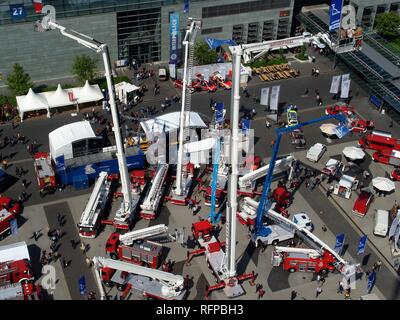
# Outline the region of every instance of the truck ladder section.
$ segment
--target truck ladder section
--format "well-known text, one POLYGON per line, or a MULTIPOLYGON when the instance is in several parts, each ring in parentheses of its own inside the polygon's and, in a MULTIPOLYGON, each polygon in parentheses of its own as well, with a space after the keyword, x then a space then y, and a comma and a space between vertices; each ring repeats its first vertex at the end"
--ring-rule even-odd
MULTIPOLYGON (((344 266, 349 265, 349 263, 342 258, 342 257, 316 236, 306 229, 300 227, 295 223, 284 217, 275 211, 270 209, 266 217, 272 220, 290 231, 295 231, 297 236, 303 240, 307 244, 311 247, 318 251, 322 254, 324 250, 328 251, 330 253, 335 257, 338 262, 344 266)), ((340 270, 340 265, 335 266, 340 270)))
POLYGON ((163 193, 164 183, 167 175, 168 169, 168 164, 159 164, 155 175, 152 182, 152 185, 144 201, 140 206, 143 213, 151 214, 155 214, 158 209, 163 193))
MULTIPOLYGON (((96 269, 103 268, 110 268, 116 270, 122 271, 133 274, 150 278, 162 285, 162 293, 165 298, 171 298, 176 297, 181 295, 184 290, 183 287, 184 279, 181 275, 177 275, 159 270, 145 267, 121 261, 115 260, 108 258, 98 257, 94 257, 93 260, 96 269)), ((101 281, 98 274, 97 278, 99 282, 100 279, 100 291, 104 292, 101 281)))
POLYGON ((101 172, 99 176, 85 209, 82 214, 79 224, 79 226, 86 227, 93 227, 96 223, 97 218, 98 220, 99 215, 104 208, 107 202, 109 195, 111 182, 107 180, 108 175, 107 172, 101 172))
MULTIPOLYGON (((240 189, 248 189, 254 187, 252 186, 254 182, 254 181, 263 177, 267 174, 269 168, 269 164, 268 164, 243 176, 238 179, 238 184, 240 189)), ((276 161, 276 163, 274 169, 273 174, 279 174, 285 171, 291 167, 292 167, 293 163, 295 159, 293 155, 284 158, 276 161)))
POLYGON ((316 250, 312 249, 302 248, 286 247, 276 246, 274 249, 275 252, 280 253, 301 253, 306 255, 312 258, 317 258, 321 256, 321 254, 316 250))
POLYGON ((160 225, 153 226, 146 228, 126 233, 122 235, 120 235, 119 240, 122 244, 129 246, 133 244, 135 240, 143 239, 157 235, 165 233, 168 231, 168 227, 164 224, 158 224, 160 225))

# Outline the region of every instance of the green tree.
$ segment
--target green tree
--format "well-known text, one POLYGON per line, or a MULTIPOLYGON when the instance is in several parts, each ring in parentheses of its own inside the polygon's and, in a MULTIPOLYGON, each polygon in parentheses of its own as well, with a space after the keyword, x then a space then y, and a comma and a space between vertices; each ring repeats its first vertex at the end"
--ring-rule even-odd
POLYGON ((14 95, 25 95, 33 85, 33 84, 29 75, 25 72, 23 68, 20 64, 17 63, 13 65, 13 69, 11 73, 7 75, 6 83, 11 91, 12 91, 14 95))
POLYGON ((194 56, 196 60, 199 65, 210 64, 211 64, 215 63, 217 58, 217 54, 215 50, 209 48, 209 46, 204 42, 197 42, 195 45, 194 52, 194 56))
POLYGON ((399 32, 400 24, 400 15, 394 12, 388 12, 379 15, 376 20, 376 28, 381 35, 387 38, 393 38, 397 36, 398 36, 399 32))
POLYGON ((76 56, 73 63, 72 68, 72 74, 74 74, 77 78, 80 83, 84 83, 87 80, 92 82, 94 78, 96 73, 97 64, 97 60, 85 54, 82 55, 76 56))

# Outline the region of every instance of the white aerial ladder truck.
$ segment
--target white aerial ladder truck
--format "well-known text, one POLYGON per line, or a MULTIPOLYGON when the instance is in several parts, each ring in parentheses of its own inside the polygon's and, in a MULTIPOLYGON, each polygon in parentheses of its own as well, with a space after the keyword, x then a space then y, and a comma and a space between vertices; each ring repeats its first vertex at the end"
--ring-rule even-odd
MULTIPOLYGON (((268 164, 258 169, 253 171, 252 171, 238 178, 238 182, 239 190, 238 194, 247 196, 254 197, 255 193, 255 186, 256 180, 260 179, 265 176, 266 176, 269 168, 269 164, 268 164)), ((294 169, 294 165, 296 160, 292 154, 286 157, 276 161, 276 164, 274 168, 273 175, 278 175, 289 170, 290 168, 289 176, 288 180, 290 181, 293 175, 294 169)))
POLYGON ((141 209, 140 214, 141 218, 149 220, 155 219, 161 207, 166 187, 166 181, 168 173, 169 165, 167 164, 158 164, 155 174, 153 178, 151 186, 148 190, 148 192, 145 197, 143 202, 140 206, 141 209))
MULTIPOLYGON (((287 258, 292 253, 307 255, 311 258, 315 259, 320 258, 325 260, 326 265, 333 266, 324 268, 320 264, 322 273, 336 269, 344 275, 348 279, 355 279, 354 277, 356 269, 356 265, 352 264, 344 259, 333 249, 307 229, 284 217, 280 214, 271 209, 269 209, 267 218, 274 222, 274 223, 287 231, 296 234, 299 238, 303 240, 304 244, 308 245, 311 249, 303 250, 303 248, 296 248, 300 250, 292 250, 295 248, 288 248, 278 247, 273 254, 272 261, 273 265, 280 265, 284 258, 283 253, 288 253, 287 258)), ((254 239, 256 244, 263 241, 269 235, 258 235, 256 239, 254 239)))
POLYGON ((201 29, 201 20, 197 20, 189 17, 189 26, 184 39, 183 44, 185 48, 185 56, 183 74, 182 102, 181 107, 179 131, 179 143, 177 164, 175 185, 172 191, 172 195, 170 199, 173 204, 182 205, 186 205, 188 194, 193 177, 188 171, 188 167, 184 162, 184 145, 189 137, 191 101, 191 92, 188 90, 192 80, 192 78, 194 51, 194 46, 198 31, 201 29))
POLYGON ((45 5, 42 9, 42 13, 47 15, 43 17, 41 21, 37 21, 34 29, 41 32, 51 30, 58 29, 62 35, 67 37, 92 50, 93 51, 102 55, 105 71, 105 76, 107 83, 109 99, 110 105, 117 152, 116 155, 118 160, 123 196, 123 200, 120 207, 116 213, 116 225, 121 227, 121 229, 128 229, 131 221, 131 216, 135 208, 135 203, 133 203, 131 185, 127 165, 119 120, 119 116, 115 99, 115 93, 112 76, 112 70, 108 46, 86 35, 59 25, 56 21, 56 12, 54 7, 50 5, 45 5))
POLYGON ((108 203, 109 199, 110 192, 111 182, 108 178, 108 173, 103 171, 99 175, 89 199, 78 224, 78 232, 81 237, 94 238, 96 237, 100 223, 101 216, 103 215, 108 203))
POLYGON ((116 285, 117 289, 125 294, 132 290, 135 290, 141 293, 146 297, 164 300, 183 300, 186 295, 186 291, 183 286, 184 280, 181 275, 176 275, 156 269, 152 269, 121 261, 113 260, 108 258, 98 257, 94 257, 93 261, 95 270, 95 275, 101 295, 102 300, 108 299, 103 284, 109 287, 116 285))

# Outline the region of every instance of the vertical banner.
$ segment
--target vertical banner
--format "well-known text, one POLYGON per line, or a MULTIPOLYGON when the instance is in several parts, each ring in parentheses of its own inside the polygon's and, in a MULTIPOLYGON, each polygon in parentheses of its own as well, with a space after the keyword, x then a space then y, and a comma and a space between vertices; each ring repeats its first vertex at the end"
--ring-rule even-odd
POLYGON ((10 229, 12 230, 10 230, 12 235, 17 235, 18 233, 18 226, 17 219, 14 219, 10 220, 10 229))
POLYGON ((174 64, 169 64, 169 74, 172 79, 176 79, 176 65, 174 64))
POLYGON ((81 295, 84 295, 86 292, 86 283, 85 276, 81 276, 83 277, 79 278, 79 290, 81 295))
POLYGON ((272 87, 271 93, 270 110, 278 110, 278 105, 280 89, 280 86, 276 86, 272 87))
POLYGON ((336 237, 336 241, 334 249, 335 253, 336 252, 340 255, 344 245, 345 238, 345 234, 343 232, 342 234, 338 234, 336 237))
POLYGON ((329 92, 333 94, 337 94, 339 91, 339 87, 341 78, 340 74, 339 76, 333 76, 332 79, 331 87, 329 92))
POLYGON ((351 80, 349 79, 345 80, 342 80, 341 89, 341 93, 340 97, 343 98, 348 98, 349 96, 350 86, 351 80))
POLYGON ((264 88, 262 88, 261 91, 260 104, 263 105, 268 106, 269 98, 269 96, 270 88, 268 87, 264 88))
POLYGON ((224 104, 222 103, 217 103, 216 106, 215 119, 217 123, 220 123, 224 121, 224 104))
POLYGON ((341 13, 343 4, 343 0, 331 0, 330 10, 329 14, 330 18, 329 27, 329 31, 332 32, 339 29, 340 27, 341 13))
POLYGON ((376 272, 374 271, 372 271, 368 277, 367 282, 367 291, 370 292, 376 281, 376 272))
POLYGON ((61 170, 65 168, 65 160, 64 155, 62 155, 60 156, 55 159, 56 165, 56 170, 61 170))
POLYGON ((171 13, 170 16, 170 64, 175 64, 175 66, 178 62, 178 58, 179 50, 178 46, 179 40, 179 14, 177 13, 171 13))
POLYGON ((365 235, 361 237, 358 245, 357 255, 363 254, 365 251, 367 239, 367 235, 365 235))
POLYGON ((186 15, 189 11, 190 1, 190 0, 184 0, 184 6, 183 10, 186 15))
POLYGON ((250 128, 250 121, 251 120, 247 119, 242 118, 241 120, 242 128, 242 132, 244 135, 248 135, 247 134, 250 128))

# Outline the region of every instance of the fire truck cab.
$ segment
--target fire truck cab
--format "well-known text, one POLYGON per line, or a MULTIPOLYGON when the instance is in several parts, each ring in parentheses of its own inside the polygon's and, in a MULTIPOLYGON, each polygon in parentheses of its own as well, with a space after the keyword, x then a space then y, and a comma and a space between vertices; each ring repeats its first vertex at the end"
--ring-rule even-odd
POLYGON ((17 215, 15 213, 11 212, 10 213, 7 209, 3 209, 1 210, 0 211, 0 240, 1 240, 7 236, 11 231, 11 221, 15 219, 17 215))
POLYGON ((54 191, 57 187, 56 177, 51 158, 50 154, 45 152, 39 152, 34 155, 34 167, 38 183, 40 190, 54 191))
POLYGON ((208 241, 211 239, 213 230, 212 224, 207 220, 203 220, 192 224, 192 231, 194 238, 194 239, 198 240, 199 239, 203 239, 204 241, 208 241))
POLYGON ((151 243, 147 241, 140 242, 138 241, 133 243, 133 245, 125 245, 120 242, 120 233, 112 233, 108 239, 106 243, 105 249, 111 258, 115 260, 119 259, 143 266, 147 266, 155 269, 159 267, 160 263, 162 250, 162 246, 151 243))

